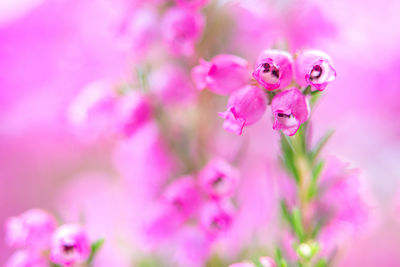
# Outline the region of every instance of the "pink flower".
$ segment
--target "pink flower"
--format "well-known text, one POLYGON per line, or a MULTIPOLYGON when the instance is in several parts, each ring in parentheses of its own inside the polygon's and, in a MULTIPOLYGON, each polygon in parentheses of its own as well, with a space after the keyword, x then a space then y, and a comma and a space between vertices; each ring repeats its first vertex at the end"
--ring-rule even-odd
POLYGON ((217 94, 223 95, 227 95, 244 86, 249 82, 249 75, 248 62, 244 59, 234 55, 224 54, 220 54, 213 58, 210 62, 200 59, 200 64, 192 69, 192 78, 198 90, 202 90, 206 88, 217 94))
POLYGON ((291 82, 293 73, 292 68, 292 64, 293 60, 291 55, 285 51, 277 50, 266 50, 261 53, 258 59, 256 64, 256 68, 253 73, 253 77, 262 85, 268 90, 273 90, 279 88, 284 88, 288 86, 291 82))
POLYGON ((199 8, 204 6, 210 2, 210 0, 175 0, 176 4, 184 7, 196 8, 199 8))
POLYGON ((166 42, 172 53, 178 55, 191 56, 194 52, 194 48, 195 44, 201 36, 204 28, 205 20, 203 15, 194 10, 187 8, 177 7, 173 7, 168 10, 165 15, 162 22, 163 35, 166 42))
POLYGON ((196 185, 194 177, 190 176, 184 176, 177 179, 170 184, 165 190, 163 194, 163 198, 167 203, 171 205, 185 218, 187 218, 196 211, 200 200, 200 197, 198 189, 196 185))
POLYGON ((225 130, 241 135, 244 127, 255 123, 261 119, 266 109, 267 105, 267 100, 264 92, 260 88, 253 86, 249 85, 233 93, 230 97, 228 101, 227 110, 219 115, 226 120, 225 121, 223 127, 225 130))
POLYGON ((150 77, 150 85, 151 89, 161 100, 165 104, 172 104, 186 101, 191 99, 195 95, 196 91, 193 87, 187 73, 179 66, 170 64, 171 65, 165 65, 153 72, 150 77))
POLYGON ((206 192, 211 198, 218 199, 224 197, 228 197, 233 195, 237 186, 239 178, 239 173, 237 169, 236 169, 223 159, 219 159, 217 158, 209 162, 199 174, 199 182, 204 192, 206 192))
POLYGON ((93 141, 100 137, 115 131, 116 124, 114 115, 117 99, 117 94, 113 90, 112 85, 110 82, 102 80, 97 80, 86 85, 71 104, 67 112, 67 119, 79 136, 86 141, 93 141))
POLYGON ((142 126, 151 119, 152 115, 152 109, 150 101, 146 96, 138 92, 131 92, 121 97, 121 98, 118 102, 116 116, 114 119, 119 121, 119 127, 121 132, 127 136, 131 136, 133 134, 142 126))
POLYGON ((46 249, 50 246, 50 242, 51 236, 57 225, 56 221, 51 215, 44 211, 39 209, 33 209, 25 212, 19 216, 10 218, 6 223, 6 240, 9 245, 13 247, 25 247, 37 249, 41 250, 46 249))
POLYGON ((208 234, 210 238, 215 238, 219 235, 225 233, 230 227, 233 221, 234 212, 234 208, 232 204, 228 201, 222 201, 217 202, 215 201, 211 201, 203 205, 200 214, 200 224, 204 231, 208 234))
POLYGON ((284 134, 291 136, 296 133, 301 123, 303 123, 308 119, 309 113, 309 107, 306 99, 304 95, 296 88, 291 89, 287 90, 280 93, 275 96, 272 101, 271 106, 274 117, 275 118, 273 128, 275 130, 282 130, 284 134))
POLYGON ((51 255, 51 259, 54 263, 59 264, 63 266, 71 266, 77 263, 85 261, 88 259, 90 252, 90 242, 86 232, 78 225, 70 224, 66 224, 59 227, 54 233, 52 239, 51 255))
POLYGON ((270 257, 260 257, 259 262, 260 260, 261 265, 264 267, 276 267, 276 264, 274 259, 270 257))
POLYGON ((332 61, 330 57, 325 53, 321 51, 315 50, 309 50, 299 53, 295 61, 295 77, 296 81, 300 86, 305 87, 309 85, 318 90, 323 91, 329 82, 333 81, 336 77, 336 72, 332 65, 332 61))
POLYGON ((49 265, 47 261, 41 256, 36 254, 31 251, 26 250, 22 250, 14 252, 7 262, 5 266, 6 267, 48 267, 49 265))

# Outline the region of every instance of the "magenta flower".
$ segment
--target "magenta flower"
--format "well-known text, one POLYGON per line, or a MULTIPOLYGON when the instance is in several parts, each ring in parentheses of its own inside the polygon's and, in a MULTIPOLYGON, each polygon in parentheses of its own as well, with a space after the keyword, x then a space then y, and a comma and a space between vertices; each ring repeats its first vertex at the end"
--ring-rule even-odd
POLYGON ((196 185, 194 177, 190 176, 184 176, 177 179, 170 184, 165 190, 163 195, 163 199, 169 204, 173 206, 178 212, 180 214, 185 218, 187 218, 196 211, 199 204, 200 198, 199 190, 196 185))
POLYGON ((172 64, 163 65, 163 66, 152 73, 150 77, 150 86, 152 91, 159 97, 163 104, 173 104, 188 101, 192 99, 197 92, 193 87, 187 73, 180 67, 172 64))
POLYGON ((199 8, 204 6, 210 2, 210 0, 175 0, 176 4, 184 7, 196 8, 199 8))
POLYGON ((192 69, 192 78, 198 90, 202 90, 206 88, 217 94, 223 95, 227 95, 244 86, 249 82, 249 75, 248 62, 244 59, 234 55, 224 54, 220 54, 213 58, 210 62, 200 59, 200 64, 192 69))
POLYGON ((47 249, 50 245, 51 236, 53 232, 57 227, 57 223, 55 219, 51 215, 44 211, 39 209, 33 209, 25 212, 19 216, 10 218, 6 223, 6 241, 10 246, 15 247, 24 247, 36 249, 40 250, 47 249))
POLYGON ((233 221, 234 212, 234 208, 232 204, 228 201, 210 201, 203 206, 200 212, 200 224, 204 231, 208 234, 210 238, 214 238, 221 234, 226 232, 230 227, 233 221))
POLYGON ((236 169, 223 159, 216 158, 210 161, 199 174, 199 182, 204 192, 206 192, 211 198, 216 199, 232 196, 236 189, 238 184, 239 177, 239 173, 237 169, 236 169))
POLYGON ((291 136, 296 133, 301 123, 303 123, 308 119, 309 115, 309 106, 307 101, 304 95, 296 88, 291 89, 287 90, 280 93, 275 96, 272 101, 271 106, 274 118, 273 130, 282 130, 284 134, 291 136))
POLYGON ((336 72, 332 65, 332 61, 329 56, 325 53, 321 51, 315 50, 308 50, 298 54, 296 59, 294 67, 295 71, 295 79, 298 84, 303 87, 310 85, 317 90, 323 91, 329 82, 333 81, 336 77, 336 72))
POLYGON ((66 224, 59 227, 54 233, 52 238, 51 257, 52 262, 59 264, 63 266, 71 266, 77 263, 85 261, 88 259, 90 252, 90 242, 87 233, 78 225, 70 224, 66 224))
POLYGON ((260 257, 259 260, 262 266, 265 267, 276 267, 276 264, 274 259, 273 258, 264 256, 265 257, 260 257))
POLYGON ((27 250, 20 250, 12 254, 12 255, 7 262, 5 266, 6 267, 48 267, 49 265, 47 261, 41 256, 31 251, 27 250))
POLYGON ((161 28, 163 31, 163 35, 166 42, 172 53, 178 55, 191 56, 194 52, 194 47, 196 43, 200 38, 202 34, 204 28, 205 20, 203 15, 192 9, 180 7, 173 7, 168 10, 165 15, 163 19, 161 28))
POLYGON ((121 97, 116 108, 117 110, 114 119, 115 120, 119 121, 119 127, 121 132, 127 136, 131 136, 133 134, 141 127, 152 118, 152 109, 150 101, 146 96, 138 92, 130 92, 130 93, 121 97))
POLYGON ((255 123, 261 119, 266 109, 267 105, 267 99, 265 94, 260 88, 253 86, 249 85, 233 93, 230 97, 228 101, 227 110, 219 115, 226 120, 225 121, 223 127, 225 130, 241 135, 244 127, 255 123))
POLYGON ((266 50, 261 53, 258 59, 256 64, 256 68, 253 73, 253 77, 262 85, 267 89, 271 91, 278 88, 285 88, 291 83, 293 74, 292 67, 293 61, 292 56, 288 53, 284 51, 278 50, 266 50))

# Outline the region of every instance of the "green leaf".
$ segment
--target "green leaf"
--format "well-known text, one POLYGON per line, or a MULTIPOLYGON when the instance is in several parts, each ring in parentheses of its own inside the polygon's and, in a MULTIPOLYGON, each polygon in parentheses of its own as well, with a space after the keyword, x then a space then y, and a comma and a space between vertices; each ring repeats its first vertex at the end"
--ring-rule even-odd
POLYGON ((283 258, 281 250, 278 247, 275 251, 275 256, 277 267, 288 267, 288 265, 285 259, 283 258))
POLYGON ((301 242, 303 242, 305 238, 304 230, 302 222, 302 218, 300 210, 296 207, 297 208, 294 208, 292 213, 293 227, 296 234, 298 238, 301 242))
POLYGON ((317 193, 317 185, 318 179, 323 169, 325 162, 321 160, 315 165, 312 171, 312 177, 311 182, 307 195, 308 199, 311 200, 317 193))
POLYGON ((61 267, 63 266, 53 263, 51 263, 51 267, 61 267))
POLYGON ((314 106, 315 104, 321 96, 322 94, 323 93, 317 90, 312 92, 311 93, 311 98, 310 102, 311 106, 314 106))
POLYGON ((289 137, 281 133, 281 140, 280 138, 281 143, 282 157, 282 162, 283 164, 287 170, 295 179, 297 183, 300 181, 300 177, 294 161, 296 152, 289 137))
POLYGON ((287 205, 284 200, 281 200, 280 205, 281 203, 281 211, 283 216, 293 229, 294 229, 294 225, 293 222, 292 217, 288 208, 287 205))
POLYGON ((103 239, 99 239, 91 244, 91 250, 90 255, 87 261, 87 264, 90 265, 91 265, 97 253, 101 248, 103 245, 105 240, 103 239))
POLYGON ((334 131, 335 130, 329 130, 319 141, 314 148, 311 153, 310 157, 313 162, 315 161, 319 154, 322 150, 323 148, 329 140, 332 135, 333 135, 334 131))
POLYGON ((327 261, 326 260, 322 258, 323 259, 321 259, 313 266, 316 267, 327 267, 328 265, 327 261))

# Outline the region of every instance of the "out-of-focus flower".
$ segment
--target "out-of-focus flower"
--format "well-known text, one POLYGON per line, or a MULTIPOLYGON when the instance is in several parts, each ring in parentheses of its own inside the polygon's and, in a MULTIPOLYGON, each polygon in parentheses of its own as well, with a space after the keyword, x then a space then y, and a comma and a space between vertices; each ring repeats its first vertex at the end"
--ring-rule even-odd
POLYGON ((166 13, 163 19, 162 24, 162 32, 166 43, 173 54, 180 55, 189 56, 193 55, 194 51, 194 46, 201 36, 204 28, 205 20, 202 14, 192 9, 180 7, 171 7, 166 13))
POLYGON ((309 107, 306 99, 304 95, 296 88, 292 88, 276 95, 273 99, 271 105, 272 110, 274 117, 274 121, 273 130, 282 130, 284 134, 291 136, 296 133, 301 123, 303 123, 308 119, 309 115, 309 107))
POLYGON ((239 173, 237 169, 236 169, 223 159, 217 158, 210 161, 199 174, 199 182, 201 187, 211 198, 218 199, 224 197, 228 197, 233 195, 238 184, 239 177, 239 173))
POLYGON ((37 250, 47 249, 50 245, 51 236, 56 228, 57 224, 56 220, 51 215, 44 211, 39 209, 33 209, 25 212, 19 216, 10 218, 6 223, 6 240, 9 245, 13 247, 22 247, 31 248, 37 250))
POLYGON ((175 0, 176 4, 184 7, 198 8, 202 7, 210 2, 210 0, 175 0))
POLYGON ((191 84, 190 80, 188 76, 183 69, 175 65, 170 64, 168 65, 164 65, 151 74, 149 78, 150 82, 150 87, 153 92, 159 97, 164 104, 177 103, 182 102, 186 100, 190 100, 196 92, 191 84))
POLYGON ((163 199, 169 204, 176 208, 179 214, 186 218, 192 214, 196 212, 200 199, 199 191, 197 187, 193 176, 184 176, 177 179, 170 184, 165 190, 163 194, 163 199))
POLYGON ((228 101, 227 110, 219 114, 225 121, 223 127, 225 130, 241 135, 243 130, 243 126, 248 126, 255 123, 261 119, 266 109, 267 105, 267 100, 264 92, 258 87, 249 85, 233 93, 230 97, 228 101))
POLYGON ((118 128, 120 128, 121 132, 127 136, 134 134, 138 129, 151 119, 152 115, 152 110, 150 100, 144 95, 138 92, 133 91, 123 96, 118 102, 117 108, 118 110, 116 116, 114 120, 119 122, 118 128))
POLYGON ((6 264, 5 267, 48 267, 49 265, 47 261, 41 256, 31 251, 27 250, 19 250, 21 251, 16 251, 9 259, 6 264))
POLYGON ((90 252, 90 242, 86 232, 78 225, 70 224, 66 224, 59 227, 54 233, 52 239, 51 255, 51 259, 54 263, 59 264, 63 266, 71 266, 77 263, 82 262, 88 259, 90 252))
POLYGON ((200 214, 200 224, 203 229, 208 235, 211 239, 215 238, 221 234, 225 233, 230 227, 233 221, 234 212, 234 208, 230 201, 210 201, 205 203, 202 208, 200 214))
POLYGON ((292 68, 292 64, 293 60, 291 55, 285 51, 277 50, 266 50, 261 53, 258 59, 256 64, 256 68, 253 73, 253 77, 262 85, 268 90, 273 90, 279 88, 284 88, 288 86, 291 82, 293 73, 292 68))
POLYGON ((213 58, 210 62, 200 59, 200 64, 192 69, 192 78, 198 90, 202 90, 206 88, 217 94, 223 95, 227 95, 242 87, 248 83, 249 79, 249 75, 248 62, 244 59, 234 55, 224 54, 220 54, 213 58))
POLYGON ((329 82, 333 81, 336 77, 336 72, 332 65, 332 61, 330 57, 325 53, 321 51, 315 50, 308 50, 299 53, 295 61, 294 67, 295 71, 295 77, 296 81, 300 86, 304 87, 310 85, 314 88, 320 91, 324 90, 329 82))
POLYGON ((99 80, 91 83, 85 86, 70 106, 67 115, 68 120, 75 129, 81 138, 88 141, 92 141, 103 135, 107 135, 111 131, 115 131, 115 127, 116 123, 114 115, 116 105, 117 95, 113 90, 112 85, 107 81, 99 80))
POLYGON ((157 28, 158 22, 157 13, 155 9, 151 8, 136 8, 132 16, 122 25, 121 29, 123 41, 126 42, 128 47, 135 51, 134 56, 139 58, 139 59, 146 55, 153 41, 155 41, 157 34, 157 28))
POLYGON ((261 265, 264 267, 276 267, 276 264, 274 259, 270 257, 267 257, 263 256, 265 257, 260 257, 259 262, 260 260, 261 265))
POLYGON ((178 266, 188 266, 199 267, 203 266, 207 259, 210 253, 211 245, 211 241, 203 231, 197 227, 188 226, 184 228, 178 233, 177 238, 177 244, 175 258, 180 265, 178 266))

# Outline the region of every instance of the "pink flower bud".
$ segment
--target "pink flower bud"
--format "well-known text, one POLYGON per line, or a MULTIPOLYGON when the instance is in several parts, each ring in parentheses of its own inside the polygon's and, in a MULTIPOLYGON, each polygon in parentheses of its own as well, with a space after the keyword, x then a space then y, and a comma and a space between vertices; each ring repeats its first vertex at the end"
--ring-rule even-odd
POLYGON ((266 50, 261 53, 258 59, 256 64, 256 68, 253 73, 253 77, 262 85, 267 89, 271 91, 278 88, 285 88, 291 83, 293 74, 292 68, 292 64, 293 60, 291 55, 285 51, 277 50, 266 50))
POLYGON ((25 212, 21 215, 17 217, 13 217, 9 219, 6 223, 6 240, 9 245, 13 247, 26 247, 40 250, 47 249, 50 245, 51 236, 57 225, 56 221, 51 215, 44 211, 39 209, 33 209, 25 212))
POLYGON ((187 73, 185 73, 183 69, 175 65, 165 65, 154 72, 152 74, 150 77, 150 85, 151 89, 161 100, 165 104, 170 104, 182 102, 192 99, 196 92, 192 85, 187 73))
POLYGON ((131 92, 121 98, 118 102, 117 109, 114 119, 119 121, 119 125, 120 129, 126 136, 130 136, 135 133, 138 129, 151 119, 152 115, 152 110, 150 102, 148 98, 144 95, 138 92, 131 92))
POLYGON ((266 109, 267 105, 267 101, 265 93, 259 88, 254 86, 249 85, 233 93, 230 97, 228 101, 227 110, 219 115, 226 120, 225 121, 223 127, 225 130, 241 135, 244 127, 253 124, 261 119, 266 109))
POLYGON ((19 250, 21 251, 17 251, 14 253, 12 255, 5 266, 6 267, 48 267, 49 265, 45 259, 42 256, 38 255, 31 251, 25 250, 19 250))
POLYGON ((203 15, 194 10, 187 8, 178 7, 174 7, 169 9, 166 13, 162 23, 163 36, 168 46, 173 54, 188 56, 191 56, 194 52, 194 48, 195 44, 201 36, 204 28, 205 20, 203 15))
POLYGON ((282 130, 284 134, 291 136, 296 133, 301 123, 303 123, 308 119, 309 113, 309 106, 305 97, 297 88, 293 88, 282 92, 276 95, 273 99, 271 105, 272 110, 275 120, 274 119, 273 130, 282 130))
POLYGON ((329 82, 333 81, 336 77, 336 72, 332 65, 332 61, 330 57, 325 53, 321 51, 315 50, 307 50, 299 54, 295 62, 295 79, 298 84, 303 87, 310 85, 314 88, 320 91, 323 91, 329 82))
POLYGON ((211 198, 218 199, 223 197, 227 197, 232 196, 237 186, 239 178, 239 173, 237 169, 236 169, 223 159, 214 159, 209 162, 199 174, 199 182, 204 192, 206 192, 211 198))
POLYGON ((176 208, 179 214, 181 214, 185 219, 195 212, 198 206, 200 199, 199 191, 197 189, 194 177, 190 176, 184 176, 177 179, 170 184, 165 190, 163 196, 164 200, 169 204, 176 208))
POLYGON ((193 8, 199 8, 204 6, 210 2, 210 0, 175 0, 176 4, 181 6, 193 8))
POLYGON ((232 204, 228 201, 222 201, 217 202, 215 201, 211 201, 203 205, 200 214, 200 225, 209 236, 210 238, 214 238, 223 233, 227 231, 230 227, 232 223, 234 214, 234 208, 232 204))
POLYGON ((70 224, 66 224, 59 227, 54 233, 52 238, 51 257, 52 262, 59 264, 63 266, 70 266, 80 262, 86 261, 88 259, 90 252, 90 242, 86 232, 78 225, 70 224))
POLYGON ((264 267, 276 267, 276 264, 274 259, 270 257, 260 257, 259 262, 260 260, 261 265, 264 267))
POLYGON ((221 54, 213 58, 210 62, 200 59, 200 64, 192 69, 192 78, 198 90, 202 90, 206 88, 217 94, 223 95, 227 95, 239 89, 247 84, 249 80, 249 73, 248 64, 245 59, 233 55, 221 54))

